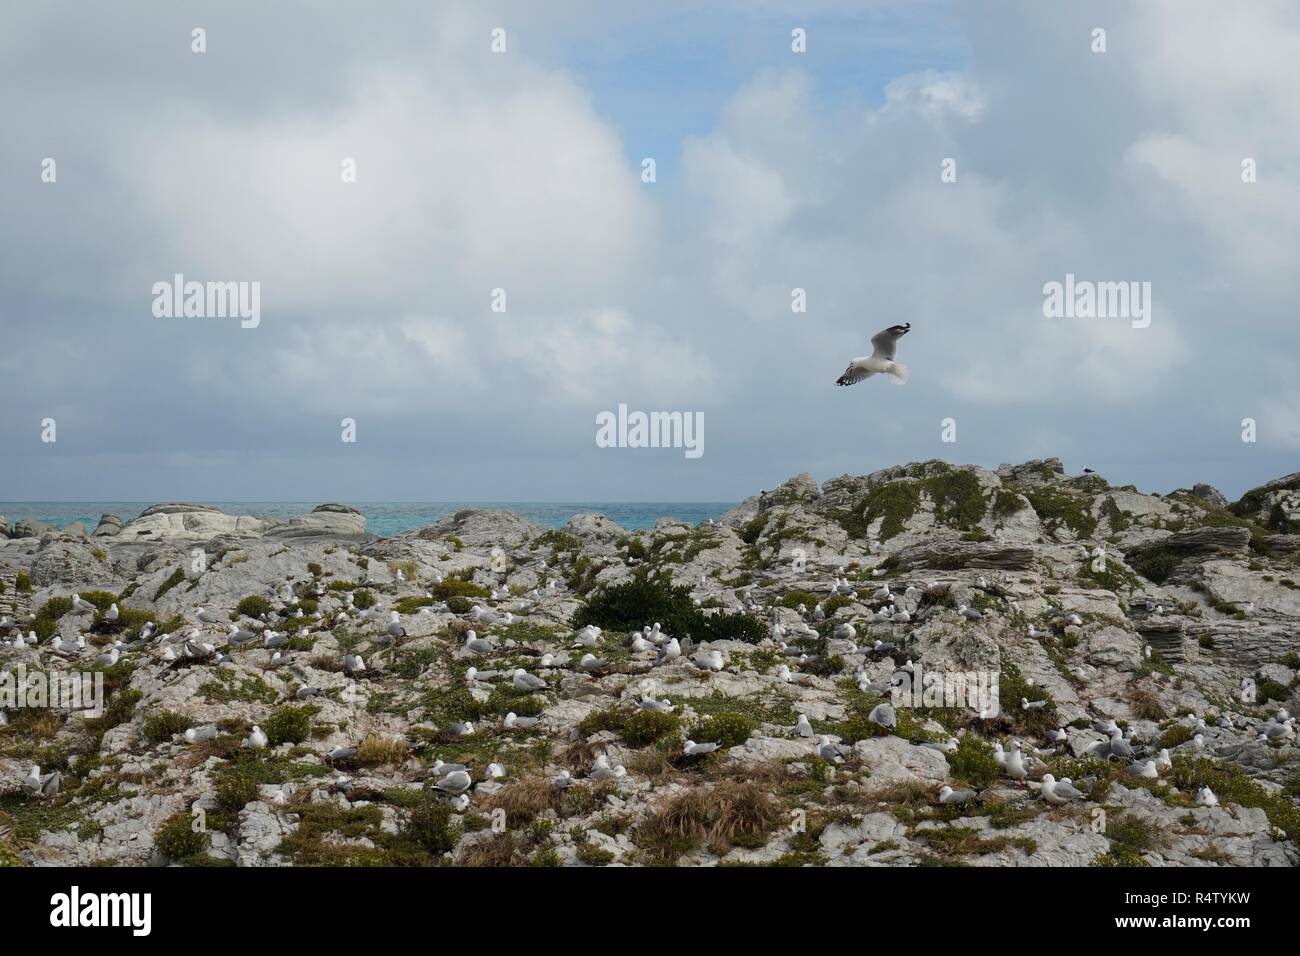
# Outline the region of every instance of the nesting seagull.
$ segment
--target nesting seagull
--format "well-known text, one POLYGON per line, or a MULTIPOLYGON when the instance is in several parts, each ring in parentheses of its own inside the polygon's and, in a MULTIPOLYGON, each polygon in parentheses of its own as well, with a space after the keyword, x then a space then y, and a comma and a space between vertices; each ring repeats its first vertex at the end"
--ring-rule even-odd
POLYGON ((475 631, 471 629, 466 632, 465 649, 472 653, 488 653, 495 650, 495 642, 490 639, 482 639, 478 638, 475 631))
POLYGON ((608 780, 621 778, 627 774, 624 765, 611 766, 608 756, 600 753, 596 758, 588 777, 594 780, 608 780))
POLYGON ((697 743, 692 740, 688 740, 684 742, 683 751, 684 755, 693 756, 707 754, 712 752, 718 749, 719 744, 714 742, 702 743, 697 743))
POLYGON ((968 802, 976 797, 976 792, 973 790, 965 790, 955 791, 949 786, 946 785, 940 788, 939 797, 940 804, 963 804, 968 802))
POLYGON ((530 692, 547 688, 547 683, 544 679, 528 674, 526 670, 522 668, 517 668, 513 675, 512 682, 514 687, 519 690, 530 692))
POLYGON ((724 657, 719 650, 711 650, 706 652, 702 651, 693 658, 692 662, 699 669, 708 671, 717 672, 721 671, 725 665, 724 657))
POLYGON ((107 652, 96 655, 95 662, 105 667, 111 667, 117 664, 120 657, 120 652, 117 646, 112 646, 107 652))
POLYGON ((1084 794, 1075 788, 1069 778, 1064 778, 1058 782, 1052 774, 1046 773, 1042 779, 1041 794, 1047 802, 1055 804, 1064 804, 1075 800, 1084 798, 1084 794))
POLYGON ((472 781, 468 772, 462 769, 452 771, 432 785, 431 788, 450 793, 462 793, 470 787, 472 781))
POLYGON ((876 334, 871 340, 873 351, 871 356, 854 358, 836 384, 840 386, 853 385, 877 373, 888 375, 893 383, 901 385, 908 381, 908 372, 906 367, 894 361, 898 340, 909 332, 911 327, 910 322, 902 325, 894 325, 876 334))
POLYGON ((867 717, 869 721, 892 731, 896 728, 896 715, 893 707, 889 704, 885 703, 881 703, 874 707, 867 717))
POLYGON ((818 757, 836 763, 843 762, 844 758, 853 753, 853 749, 839 744, 832 743, 829 736, 821 735, 818 741, 818 757))
POLYGON ((236 624, 229 624, 229 632, 227 636, 227 643, 234 646, 241 646, 256 639, 257 635, 253 632, 242 629, 236 624))

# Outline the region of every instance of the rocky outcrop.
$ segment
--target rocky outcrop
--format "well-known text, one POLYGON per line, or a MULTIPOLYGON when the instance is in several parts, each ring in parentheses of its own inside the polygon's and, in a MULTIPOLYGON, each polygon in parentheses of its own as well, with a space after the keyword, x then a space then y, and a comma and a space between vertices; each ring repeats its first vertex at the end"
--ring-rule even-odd
POLYGON ((927 542, 903 548, 893 554, 891 560, 899 570, 909 571, 921 568, 931 568, 941 570, 976 569, 1025 570, 1031 566, 1035 556, 1033 549, 1022 547, 1009 547, 996 544, 948 540, 927 542))
POLYGON ((1215 558, 1244 556, 1250 544, 1251 532, 1248 528, 1227 526, 1209 526, 1159 537, 1129 549, 1126 553, 1127 562, 1134 567, 1145 570, 1148 576, 1161 582, 1189 583, 1201 564, 1215 558))
POLYGON ((274 521, 248 516, 231 516, 213 507, 180 503, 153 505, 123 527, 120 536, 125 540, 178 541, 199 542, 209 540, 220 535, 257 536, 275 525, 274 521))
POLYGON ((997 470, 998 477, 1008 482, 1030 487, 1050 485, 1059 481, 1064 477, 1064 467, 1059 458, 1052 457, 1047 459, 1033 460, 1020 464, 1001 464, 997 470))
POLYGON ((592 542, 611 543, 626 537, 628 532, 617 523, 602 514, 594 513, 580 513, 572 516, 563 526, 562 531, 583 541, 592 542))
POLYGON ((100 537, 115 536, 121 533, 125 525, 119 516, 104 513, 101 517, 93 533, 94 537, 100 537))
POLYGON ((34 519, 20 519, 12 528, 9 533, 11 538, 38 538, 51 531, 57 530, 53 525, 34 519))
POLYGON ((1300 531, 1300 471, 1269 482, 1245 493, 1240 500, 1231 506, 1233 513, 1250 519, 1267 528, 1291 532, 1300 531))
POLYGON ((509 511, 470 509, 463 509, 445 517, 429 528, 423 529, 417 533, 420 537, 433 538, 455 538, 464 545, 487 546, 497 545, 501 547, 516 548, 538 536, 546 530, 509 511))
POLYGON ((1227 508, 1229 503, 1225 496, 1213 486, 1205 483, 1198 483, 1193 486, 1190 493, 1195 497, 1217 508, 1227 508))
POLYGON ((317 507, 309 514, 293 518, 268 528, 264 533, 269 537, 281 539, 295 539, 328 537, 343 538, 365 536, 367 529, 366 518, 356 509, 342 504, 325 504, 317 507))

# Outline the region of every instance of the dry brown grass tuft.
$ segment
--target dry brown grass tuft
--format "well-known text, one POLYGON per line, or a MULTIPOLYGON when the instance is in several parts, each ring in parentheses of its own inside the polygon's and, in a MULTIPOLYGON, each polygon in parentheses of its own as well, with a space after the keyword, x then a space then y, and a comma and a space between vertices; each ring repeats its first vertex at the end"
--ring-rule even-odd
POLYGON ((754 783, 773 789, 790 782, 792 775, 791 769, 782 760, 769 760, 752 765, 717 761, 703 767, 701 774, 705 779, 719 782, 728 780, 754 783))
POLYGON ((875 802, 898 806, 917 808, 933 804, 935 790, 927 784, 911 781, 880 785, 872 788, 869 779, 862 793, 863 802, 875 802))
POLYGON ((784 817, 783 808, 765 789, 755 782, 724 782, 713 787, 707 795, 715 818, 707 839, 712 843, 734 844, 738 837, 748 840, 771 831, 784 817))
POLYGON ((365 767, 400 764, 407 759, 408 753, 405 742, 391 738, 373 734, 366 737, 358 746, 355 762, 358 766, 365 767))
POLYGON ((548 809, 559 809, 561 794, 546 778, 516 783, 484 798, 482 804, 484 810, 504 809, 507 817, 507 826, 512 828, 525 826, 537 816, 548 809))
POLYGON ((341 659, 330 655, 322 654, 316 654, 310 660, 310 666, 316 669, 332 673, 340 673, 343 669, 343 663, 341 659))
POLYGON ((402 561, 389 561, 388 568, 391 574, 395 576, 399 570, 401 571, 408 582, 414 582, 418 579, 419 566, 417 562, 413 560, 406 560, 402 561))
POLYGON ((645 818, 634 830, 634 843, 645 852, 653 863, 660 865, 672 865, 682 855, 698 846, 703 841, 709 821, 707 798, 702 788, 684 792, 670 800, 665 806, 645 818))
POLYGON ((752 782, 725 781, 708 788, 696 788, 680 794, 646 818, 636 828, 634 838, 637 846, 645 851, 655 864, 672 864, 683 854, 706 842, 719 856, 733 846, 762 846, 771 830, 785 817, 782 806, 761 786, 752 782))
POLYGON ((1139 719, 1156 721, 1165 719, 1168 715, 1155 692, 1146 687, 1133 685, 1128 688, 1126 696, 1133 709, 1134 715, 1139 719))
POLYGON ((512 832, 506 831, 478 840, 461 853, 459 865, 469 867, 521 867, 531 865, 525 848, 512 832))
POLYGON ((596 756, 596 749, 584 740, 578 740, 568 745, 560 755, 560 760, 566 768, 573 772, 586 771, 592 766, 596 756))
POLYGON ((633 753, 626 761, 627 768, 630 772, 656 780, 674 772, 673 754, 657 748, 650 748, 633 753))

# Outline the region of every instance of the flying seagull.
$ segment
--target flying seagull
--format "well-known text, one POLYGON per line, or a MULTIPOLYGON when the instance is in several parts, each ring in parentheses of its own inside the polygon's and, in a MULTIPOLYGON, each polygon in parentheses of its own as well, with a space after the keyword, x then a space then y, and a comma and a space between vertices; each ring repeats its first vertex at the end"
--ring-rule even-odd
POLYGON ((871 340, 873 351, 871 356, 854 358, 836 384, 842 386, 852 385, 878 373, 889 375, 895 384, 907 384, 908 372, 905 366, 894 361, 898 340, 909 332, 911 327, 910 322, 902 325, 894 325, 876 334, 871 340))

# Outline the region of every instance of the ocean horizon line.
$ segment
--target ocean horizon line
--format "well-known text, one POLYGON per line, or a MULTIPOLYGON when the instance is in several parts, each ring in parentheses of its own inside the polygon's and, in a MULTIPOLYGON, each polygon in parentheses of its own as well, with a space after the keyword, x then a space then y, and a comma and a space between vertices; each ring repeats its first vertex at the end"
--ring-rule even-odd
MULTIPOLYGON (((631 532, 651 527, 661 518, 671 518, 694 524, 719 517, 738 503, 725 501, 560 501, 450 500, 440 501, 364 500, 334 501, 356 508, 366 519, 368 532, 383 537, 432 525, 442 518, 463 509, 508 510, 537 525, 553 529, 561 528, 574 515, 587 512, 601 513, 631 532)), ((150 507, 169 502, 134 500, 92 500, 0 501, 0 512, 11 528, 25 519, 62 529, 79 523, 91 534, 103 515, 113 515, 127 523, 150 507)), ((303 499, 200 499, 183 502, 216 508, 225 513, 289 519, 305 513, 329 500, 303 499)))

